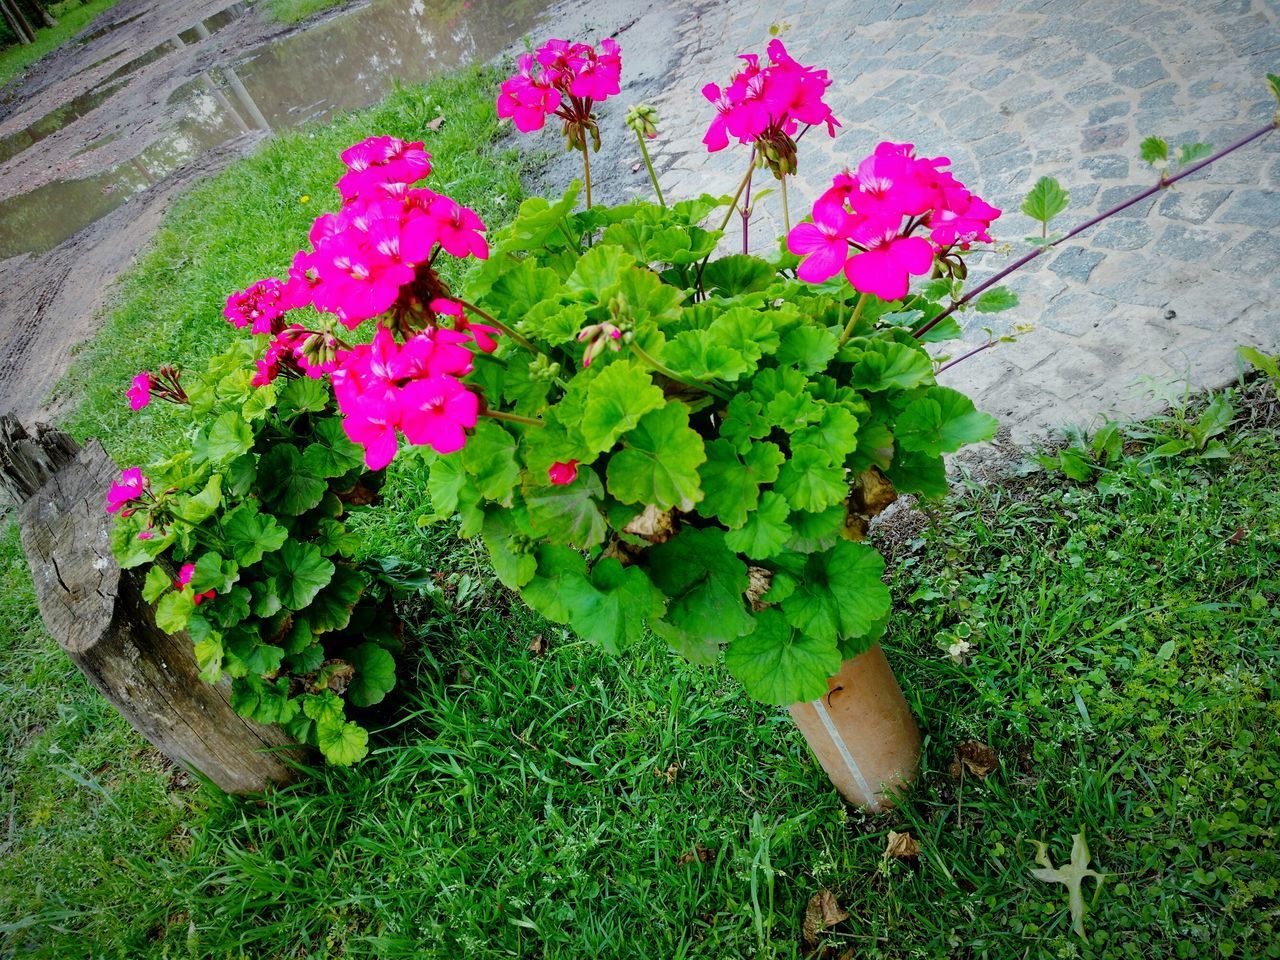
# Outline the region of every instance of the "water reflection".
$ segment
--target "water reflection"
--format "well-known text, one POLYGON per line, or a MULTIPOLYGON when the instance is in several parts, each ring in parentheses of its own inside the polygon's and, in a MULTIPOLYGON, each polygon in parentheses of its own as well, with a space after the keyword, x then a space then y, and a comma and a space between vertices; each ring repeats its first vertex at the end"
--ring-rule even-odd
MULTIPOLYGON (((170 96, 162 135, 139 145, 139 153, 101 172, 79 180, 54 182, 0 203, 0 257, 44 252, 206 152, 250 131, 290 127, 369 105, 387 93, 395 81, 419 82, 460 65, 490 59, 531 30, 550 0, 448 0, 428 3, 423 0, 375 0, 370 4, 280 40, 239 61, 196 74, 170 96)), ((123 78, 187 44, 201 43, 248 8, 237 2, 128 62, 111 76, 123 78)), ((73 107, 69 104, 33 125, 46 131, 38 137, 29 128, 0 143, 0 160, 8 159, 77 117, 61 113, 73 107)), ((93 92, 76 108, 88 113, 104 104, 126 81, 93 92)), ((94 142, 88 156, 108 142, 119 144, 119 133, 94 142)))

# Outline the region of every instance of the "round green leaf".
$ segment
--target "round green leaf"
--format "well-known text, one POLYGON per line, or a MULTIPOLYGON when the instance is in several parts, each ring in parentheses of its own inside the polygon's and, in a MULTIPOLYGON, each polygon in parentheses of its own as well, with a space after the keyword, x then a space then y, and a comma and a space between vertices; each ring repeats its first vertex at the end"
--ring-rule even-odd
POLYGON ((730 673, 741 682, 749 695, 763 703, 781 705, 818 699, 827 693, 827 678, 839 672, 842 661, 839 649, 834 640, 811 636, 794 629, 776 609, 767 609, 756 616, 756 630, 732 641, 726 650, 725 663, 730 673))

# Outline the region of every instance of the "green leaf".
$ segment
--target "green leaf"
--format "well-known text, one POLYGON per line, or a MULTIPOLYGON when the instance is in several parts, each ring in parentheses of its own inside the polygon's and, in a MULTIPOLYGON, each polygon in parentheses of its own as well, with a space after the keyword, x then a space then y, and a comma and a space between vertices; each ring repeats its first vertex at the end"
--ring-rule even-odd
POLYGON ((357 570, 346 564, 336 565, 333 577, 319 592, 307 607, 307 614, 313 634, 345 629, 350 622, 354 608, 366 589, 365 579, 357 570))
POLYGON ((1069 194, 1055 178, 1045 176, 1040 178, 1024 200, 1021 210, 1029 218, 1046 225, 1069 206, 1069 194))
POLYGON ((565 283, 567 288, 587 300, 594 302, 604 302, 609 290, 618 284, 624 272, 635 267, 637 261, 622 247, 605 243, 594 246, 579 258, 574 270, 565 283))
POLYGON ((1183 144, 1178 149, 1178 166, 1184 167, 1208 156, 1213 152, 1213 144, 1202 143, 1183 144))
POLYGON ((530 549, 534 537, 525 508, 512 509, 493 509, 486 512, 481 533, 482 539, 489 552, 494 570, 500 581, 509 589, 518 590, 534 576, 536 569, 536 559, 530 549))
POLYGON ((554 238, 564 240, 560 227, 575 207, 583 184, 579 180, 573 180, 561 199, 552 204, 542 197, 529 198, 522 203, 515 219, 509 228, 509 235, 502 238, 504 248, 514 250, 533 250, 545 245, 554 238))
POLYGON ((781 450, 776 444, 765 442, 753 444, 748 450, 745 463, 731 443, 723 439, 712 442, 707 448, 708 458, 700 471, 705 498, 698 506, 698 512, 703 516, 716 518, 730 529, 741 528, 747 521, 748 515, 758 507, 761 483, 770 483, 777 479, 780 467, 785 458, 781 450))
POLYGON ((339 520, 324 518, 317 523, 313 541, 323 554, 330 557, 336 554, 351 557, 361 545, 361 538, 358 532, 350 529, 339 520))
POLYGON ((808 554, 830 549, 840 536, 846 519, 846 508, 843 502, 818 512, 812 512, 800 510, 793 511, 788 520, 793 534, 786 544, 788 549, 800 553, 808 554))
POLYGON ((284 387, 280 389, 277 409, 282 418, 289 419, 303 413, 323 411, 327 407, 330 397, 330 391, 324 382, 305 377, 288 380, 284 387))
POLYGON ((214 473, 199 494, 180 499, 176 512, 184 520, 193 524, 198 524, 212 515, 222 502, 222 476, 218 473, 214 473))
POLYGON ((206 551, 196 561, 189 587, 197 595, 213 589, 220 593, 227 591, 238 579, 238 565, 232 560, 227 560, 212 551, 206 551))
POLYGON ((234 560, 243 567, 259 562, 265 554, 279 549, 288 537, 288 531, 276 521, 274 516, 261 513, 252 501, 242 504, 223 517, 222 532, 234 560))
POLYGON ((227 411, 200 430, 193 444, 193 455, 196 459, 218 464, 247 452, 253 448, 254 436, 251 427, 237 411, 227 411))
POLYGON ((110 536, 112 552, 122 569, 130 569, 153 561, 174 542, 175 534, 172 524, 163 536, 157 534, 148 539, 139 539, 139 534, 143 532, 146 519, 145 513, 136 513, 126 518, 117 516, 111 530, 110 536))
POLYGON ((919 343, 932 343, 943 342, 961 338, 964 334, 953 314, 942 320, 918 339, 919 343))
POLYGON ((568 577, 562 583, 563 599, 569 614, 569 624, 578 635, 598 645, 607 652, 617 655, 626 646, 642 639, 647 621, 662 616, 666 599, 642 570, 634 566, 624 567, 616 558, 605 558, 596 563, 589 576, 568 577))
POLYGON ((841 638, 859 636, 869 631, 890 611, 890 591, 882 581, 884 561, 874 549, 863 544, 841 540, 828 551, 808 555, 794 592, 780 604, 788 622, 807 635, 835 644, 841 638))
POLYGON ((563 286, 555 270, 538 266, 536 260, 531 257, 506 267, 484 298, 485 305, 497 308, 497 315, 517 319, 522 318, 536 306, 557 296, 563 286))
POLYGON ((253 582, 251 586, 253 594, 252 611, 255 616, 262 618, 274 617, 282 608, 282 603, 278 595, 278 589, 274 579, 269 578, 253 582))
POLYGON ((290 540, 280 550, 265 556, 263 560, 263 569, 276 580, 278 594, 284 607, 290 610, 299 611, 307 607, 317 595, 332 579, 336 569, 334 564, 323 556, 313 544, 290 540))
POLYGON ((887 340, 860 341, 858 348, 851 349, 852 342, 841 355, 842 359, 848 357, 854 361, 848 384, 859 390, 878 392, 889 390, 908 390, 933 381, 933 366, 928 354, 922 349, 887 340))
POLYGON ((224 652, 221 637, 211 631, 207 631, 205 636, 194 643, 193 651, 199 670, 201 680, 207 683, 216 684, 222 679, 222 664, 224 652))
POLYGON ((792 330, 783 337, 777 355, 778 363, 786 365, 794 365, 806 373, 816 373, 825 369, 827 365, 836 354, 838 347, 838 339, 831 331, 825 328, 809 325, 803 325, 792 330))
POLYGON ((593 453, 609 450, 622 434, 634 429, 645 414, 661 407, 666 403, 662 390, 653 384, 650 373, 627 360, 618 360, 608 365, 587 387, 586 404, 580 427, 583 436, 593 453))
POLYGON ((1272 74, 1267 74, 1266 79, 1272 94, 1280 103, 1280 75, 1272 74))
POLYGON ((748 395, 739 393, 734 395, 730 401, 720 428, 721 437, 733 444, 740 454, 748 450, 752 440, 768 436, 772 429, 771 423, 763 416, 764 410, 762 403, 748 395))
POLYGON ((350 765, 366 756, 368 752, 368 732, 352 721, 341 723, 317 723, 317 745, 329 763, 340 766, 350 765))
POLYGON ((1082 940, 1085 936, 1083 920, 1085 909, 1082 883, 1085 878, 1092 877, 1099 886, 1106 876, 1088 868, 1090 854, 1083 832, 1074 835, 1070 863, 1055 869, 1048 855, 1047 844, 1037 840, 1030 841, 1037 847, 1035 859, 1041 867, 1030 871, 1035 878, 1048 883, 1059 883, 1067 887, 1069 909, 1073 930, 1082 940))
POLYGON ((725 542, 730 549, 756 560, 762 560, 776 555, 783 550, 792 532, 787 523, 790 508, 783 497, 771 491, 767 491, 760 496, 758 507, 748 514, 745 524, 739 529, 731 529, 725 533, 725 542))
POLYGON ((514 489, 519 483, 520 469, 515 456, 516 443, 511 434, 494 420, 481 419, 461 452, 462 466, 472 477, 476 488, 481 496, 507 506, 511 505, 514 489))
POLYGON ((172 581, 168 573, 157 564, 149 570, 143 585, 142 593, 144 600, 150 603, 156 602, 164 592, 172 588, 172 581))
POLYGON ((543 544, 536 547, 535 554, 537 563, 536 574, 520 591, 522 599, 532 608, 550 620, 559 623, 569 623, 572 612, 566 600, 567 585, 578 578, 586 579, 586 562, 580 553, 566 547, 543 544))
POLYGON ((896 490, 902 493, 914 493, 929 499, 939 499, 945 496, 948 490, 944 460, 940 455, 931 456, 923 453, 900 450, 895 454, 891 463, 885 470, 886 474, 896 490))
POLYGON ((250 616, 250 603, 251 593, 246 587, 235 586, 228 591, 220 593, 215 597, 205 602, 200 608, 203 613, 216 621, 219 626, 225 629, 235 626, 250 616))
POLYGON ((1167 165, 1169 154, 1169 145, 1164 139, 1154 136, 1149 136, 1141 142, 1139 149, 1140 158, 1144 162, 1154 167, 1161 168, 1167 165))
POLYGON ((909 404, 897 420, 897 440, 903 450, 935 456, 945 452, 955 452, 965 445, 991 439, 999 423, 994 417, 976 410, 971 399, 961 393, 950 388, 935 386, 909 404))
POLYGON ((553 543, 570 545, 585 549, 603 542, 607 532, 607 525, 600 505, 604 497, 604 487, 595 471, 589 467, 579 466, 577 478, 568 485, 531 486, 524 488, 524 496, 533 528, 553 543))
POLYGON ((323 498, 328 488, 324 480, 315 476, 308 471, 298 450, 287 442, 275 446, 262 458, 259 469, 259 478, 264 501, 277 512, 291 516, 297 516, 317 506, 323 498))
POLYGON ((646 559, 649 572, 654 582, 670 599, 665 621, 682 633, 691 635, 700 643, 718 643, 730 640, 750 630, 754 622, 746 608, 744 595, 748 585, 747 566, 725 547, 723 531, 713 528, 697 529, 686 526, 676 537, 649 550, 646 559))
POLYGON ((782 467, 774 488, 780 494, 797 510, 818 512, 844 500, 848 493, 843 468, 833 463, 830 455, 818 446, 805 446, 793 449, 791 457, 782 467))
POLYGON ((357 646, 348 653, 347 659, 356 670, 346 693, 347 699, 357 707, 367 707, 381 702, 396 683, 396 670, 394 657, 379 644, 366 642, 357 646))
POLYGON ((813 424, 794 432, 792 439, 792 447, 817 446, 827 451, 836 463, 842 461, 857 449, 859 442, 859 420, 848 407, 838 404, 828 404, 823 407, 821 418, 813 424))
POLYGON ((703 285, 708 294, 715 294, 727 298, 766 289, 777 274, 772 266, 757 257, 739 254, 724 257, 709 263, 703 271, 703 285))
POLYGON ((754 365, 737 349, 733 346, 719 342, 710 335, 710 331, 695 330, 681 333, 667 346, 663 356, 664 363, 674 371, 699 380, 718 379, 733 382, 752 369, 754 365))
POLYGON ((157 604, 155 616, 156 625, 167 634, 176 634, 186 628, 195 609, 192 590, 173 590, 163 595, 157 604))
POLYGON ((740 681, 748 694, 762 703, 782 706, 822 698, 827 692, 827 678, 839 672, 843 660, 835 640, 824 639, 802 633, 789 625, 783 615, 775 609, 766 609, 756 616, 757 627, 753 632, 732 641, 725 652, 725 664, 730 674, 740 681))
POLYGON ((306 472, 316 477, 326 479, 339 477, 353 470, 364 466, 364 456, 362 448, 350 440, 343 429, 339 418, 331 417, 319 421, 315 424, 314 431, 318 439, 303 450, 303 464, 306 472))
POLYGON ((703 497, 698 468, 707 458, 702 438, 689 426, 689 408, 681 402, 671 401, 664 406, 643 416, 635 428, 622 436, 623 449, 611 457, 607 469, 608 491, 622 503, 652 504, 664 510, 674 506, 684 511, 690 510, 703 497))
POLYGON ((257 458, 250 453, 235 458, 223 468, 224 481, 226 485, 223 495, 228 498, 240 498, 248 494, 252 488, 257 476, 257 458))
POLYGON ((996 313, 1011 309, 1017 306, 1019 302, 1017 294, 1009 288, 1004 286, 997 286, 982 293, 974 302, 975 309, 980 313, 996 313))

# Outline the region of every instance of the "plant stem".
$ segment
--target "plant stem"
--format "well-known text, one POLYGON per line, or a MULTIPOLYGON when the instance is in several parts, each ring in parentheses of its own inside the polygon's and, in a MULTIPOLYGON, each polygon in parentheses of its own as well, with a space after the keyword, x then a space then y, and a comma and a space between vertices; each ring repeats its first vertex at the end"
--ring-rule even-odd
POLYGON ((726 400, 730 399, 730 395, 719 388, 706 383, 685 378, 661 364, 639 345, 636 341, 632 340, 629 345, 631 350, 639 359, 656 372, 672 380, 693 388, 709 393, 721 399, 726 400))
POLYGON ((467 301, 455 297, 453 298, 467 310, 475 314, 507 336, 526 350, 532 353, 545 355, 545 353, 525 338, 487 312, 467 301))
POLYGON ((995 346, 995 345, 1001 341, 993 339, 946 363, 937 370, 935 375, 940 374, 963 361, 968 359, 995 346))
POLYGON ((742 252, 745 256, 749 251, 749 223, 751 211, 751 192, 753 184, 754 164, 749 171, 741 208, 742 228, 742 252))
POLYGON ((584 135, 581 146, 584 166, 585 190, 585 197, 586 207, 589 211, 592 205, 592 198, 591 179, 589 159, 589 154, 584 135))
POLYGON ((538 419, 527 417, 521 415, 490 409, 483 409, 480 415, 488 417, 497 420, 533 426, 543 426, 544 422, 538 419))
POLYGON ((737 206, 738 201, 747 187, 754 171, 756 152, 753 146, 750 157, 749 166, 745 174, 740 182, 734 195, 727 213, 719 228, 722 231, 726 228, 737 206))
POLYGON ((1164 176, 1153 186, 1093 217, 1051 243, 1036 248, 973 289, 914 332, 913 336, 918 339, 962 306, 1009 275, 1054 247, 1067 241, 1101 222, 1171 186, 1178 181, 1196 172, 1248 144, 1268 134, 1280 126, 1280 116, 1269 124, 1217 152, 1204 160, 1189 167, 1172 176, 1164 176))
POLYGON ((642 153, 643 158, 649 174, 658 200, 661 206, 665 208, 666 204, 648 151, 644 136, 638 132, 636 134, 642 153))
POLYGON ((787 178, 784 173, 780 181, 782 207, 784 222, 784 232, 789 233, 790 227, 787 186, 787 178))
POLYGON ((858 300, 851 317, 844 329, 838 344, 838 349, 844 345, 850 338, 859 320, 868 297, 868 294, 861 294, 858 300))

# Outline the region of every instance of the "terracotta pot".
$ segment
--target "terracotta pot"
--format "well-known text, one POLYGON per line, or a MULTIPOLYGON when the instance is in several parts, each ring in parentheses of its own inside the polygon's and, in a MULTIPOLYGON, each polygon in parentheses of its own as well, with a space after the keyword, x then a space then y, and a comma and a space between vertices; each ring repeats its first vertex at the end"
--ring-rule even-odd
POLYGON ((788 710, 833 784, 848 802, 873 813, 892 807, 918 774, 921 748, 920 732, 882 650, 878 643, 862 654, 844 662, 839 673, 828 680, 828 694, 821 700, 792 704, 788 710))

